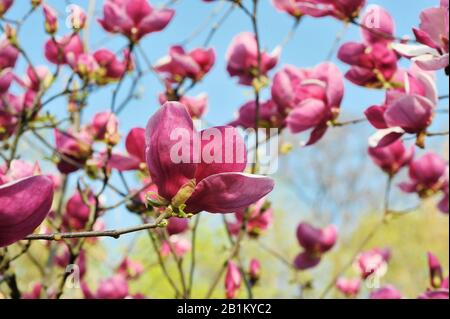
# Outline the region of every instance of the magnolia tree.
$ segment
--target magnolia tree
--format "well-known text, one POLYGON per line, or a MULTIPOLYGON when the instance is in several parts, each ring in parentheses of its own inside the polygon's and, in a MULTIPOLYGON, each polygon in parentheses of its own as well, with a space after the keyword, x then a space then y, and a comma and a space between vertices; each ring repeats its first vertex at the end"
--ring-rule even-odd
MULTIPOLYGON (((221 5, 216 24, 193 31, 193 37, 206 32, 206 41, 203 47, 188 48, 189 42, 167 48, 167 56, 152 62, 141 45, 144 39, 162 31, 176 18, 177 0, 158 5, 145 0, 105 0, 97 8, 92 0, 86 9, 67 1, 66 14, 58 12, 49 1, 32 0, 26 1, 0 0, 0 156, 0 298, 51 298, 72 297, 121 299, 151 297, 130 289, 130 282, 146 273, 144 265, 128 256, 122 259, 109 278, 98 274, 95 281, 86 279, 86 274, 96 271, 89 266, 89 255, 102 245, 101 237, 119 238, 131 233, 145 233, 164 280, 174 298, 191 298, 200 275, 195 267, 204 261, 196 259, 197 233, 202 231, 200 216, 215 214, 226 227, 228 247, 213 257, 217 273, 209 278, 205 298, 212 297, 218 289, 225 298, 253 297, 253 288, 264 279, 264 270, 258 256, 242 254, 244 242, 260 240, 277 217, 273 210, 271 192, 276 186, 277 155, 289 156, 289 146, 277 143, 280 137, 288 133, 305 148, 312 148, 337 127, 368 124, 374 130, 367 144, 367 155, 386 177, 385 196, 377 201, 384 203, 379 222, 366 236, 342 267, 315 297, 326 298, 334 289, 349 298, 358 297, 362 284, 373 285, 369 297, 378 299, 415 298, 448 298, 448 283, 439 260, 447 257, 428 254, 430 281, 420 296, 405 296, 393 283, 375 284, 384 273, 394 248, 368 247, 371 238, 391 219, 415 211, 418 207, 395 210, 391 207, 391 191, 396 188, 424 199, 433 198, 442 214, 449 214, 449 181, 447 160, 427 148, 432 137, 449 135, 447 131, 433 131, 430 127, 439 114, 448 113, 448 109, 440 109, 437 102, 449 99, 435 87, 437 75, 446 79, 449 73, 449 8, 446 0, 424 9, 416 21, 410 22, 412 36, 401 37, 395 33, 395 21, 388 11, 377 5, 368 5, 365 0, 272 0, 271 9, 280 11, 280 19, 292 19, 293 29, 274 51, 266 51, 260 26, 265 23, 259 10, 263 0, 193 0, 192 7, 221 5), (343 44, 338 36, 332 55, 348 66, 343 69, 328 61, 307 67, 280 64, 284 47, 307 19, 321 21, 325 16, 360 30, 361 37, 343 44), (230 80, 252 91, 252 98, 237 111, 237 119, 222 126, 200 129, 208 103, 207 95, 192 96, 189 91, 205 82, 217 59, 224 57, 230 80), (137 93, 138 84, 147 73, 156 78, 160 87, 151 87, 160 103, 146 101, 154 110, 145 127, 135 127, 125 133, 119 129, 119 118, 137 93), (345 81, 360 87, 383 92, 386 98, 366 106, 360 117, 349 121, 340 120, 345 81), (237 33, 225 52, 217 52, 211 45, 215 35, 232 13, 247 21, 253 31, 237 33), (114 51, 100 47, 89 48, 87 40, 93 24, 99 24, 104 32, 126 44, 114 51), (36 61, 35 54, 23 46, 34 35, 21 32, 32 16, 41 16, 45 24, 32 26, 35 33, 45 33, 46 41, 32 50, 44 52, 45 60, 36 61), (34 261, 40 275, 25 281, 16 264, 29 256, 30 248, 47 257, 44 262, 34 261), (109 211, 122 207, 121 213, 137 216, 141 223, 109 229, 103 221, 109 211), (109 89, 107 107, 86 120, 82 115, 91 105, 90 98, 96 91, 109 89), (29 156, 20 146, 31 139, 39 155, 29 156), (52 114, 50 105, 68 105, 64 115, 52 114), (18 70, 18 63, 26 64, 25 75, 18 70), (168 260, 173 258, 176 268, 167 268, 168 260), (346 276, 353 265, 358 275, 346 276), (66 293, 74 286, 79 290, 75 295, 66 293), (126 146, 126 153, 120 152, 117 145, 126 146), (112 192, 116 196, 104 198, 105 192, 112 192), (140 182, 131 185, 132 174, 140 182), (43 135, 51 129, 54 138, 43 135)), ((297 233, 283 235, 298 240, 297 256, 291 261, 275 249, 270 250, 290 270, 303 273, 320 266, 343 235, 336 226, 298 221, 297 233)))

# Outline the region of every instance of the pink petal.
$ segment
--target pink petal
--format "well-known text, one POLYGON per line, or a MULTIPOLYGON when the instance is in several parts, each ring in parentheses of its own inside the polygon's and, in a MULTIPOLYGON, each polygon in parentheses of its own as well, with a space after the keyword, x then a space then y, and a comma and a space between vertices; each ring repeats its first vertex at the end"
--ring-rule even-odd
POLYGON ((267 177, 252 175, 241 173, 224 173, 210 176, 201 181, 197 186, 192 196, 187 202, 186 212, 193 213, 197 213, 203 211, 207 211, 213 213, 229 213, 241 210, 256 202, 271 192, 274 186, 273 180, 267 177))
POLYGON ((53 181, 49 178, 45 176, 33 176, 11 183, 0 186, 0 247, 4 247, 22 239, 33 232, 43 221, 46 217, 51 207, 53 199, 53 181))

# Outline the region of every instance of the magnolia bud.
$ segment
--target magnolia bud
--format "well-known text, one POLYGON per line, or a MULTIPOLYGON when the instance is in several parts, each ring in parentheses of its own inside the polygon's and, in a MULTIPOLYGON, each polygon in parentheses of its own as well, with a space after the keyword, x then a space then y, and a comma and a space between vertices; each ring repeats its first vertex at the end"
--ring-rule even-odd
POLYGON ((58 29, 58 21, 57 12, 51 7, 45 4, 43 6, 45 21, 45 28, 46 32, 52 35, 56 33, 58 29))

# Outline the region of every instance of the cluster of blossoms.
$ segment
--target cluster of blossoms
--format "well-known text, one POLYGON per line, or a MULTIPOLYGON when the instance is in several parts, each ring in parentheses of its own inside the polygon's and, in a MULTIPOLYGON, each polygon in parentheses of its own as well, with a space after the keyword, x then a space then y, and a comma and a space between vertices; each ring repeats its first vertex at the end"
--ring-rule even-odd
MULTIPOLYGON (((436 72, 449 73, 449 0, 441 0, 439 7, 426 9, 421 13, 419 26, 412 29, 416 40, 396 37, 395 21, 387 10, 374 4, 366 9, 366 0, 271 0, 276 9, 294 18, 297 27, 301 19, 329 17, 360 27, 361 41, 341 44, 336 57, 350 67, 344 74, 336 64, 326 61, 310 67, 281 65, 282 45, 270 51, 263 49, 256 19, 241 1, 230 1, 251 17, 255 30, 238 34, 232 39, 225 56, 227 74, 243 87, 252 89, 255 96, 239 108, 237 117, 227 125, 198 130, 193 121, 204 117, 209 106, 207 93, 191 96, 189 92, 206 78, 216 64, 218 56, 214 48, 205 46, 189 49, 181 45, 172 45, 165 56, 149 67, 164 87, 157 96, 159 105, 145 127, 132 127, 126 135, 120 134, 119 113, 131 97, 117 107, 117 95, 126 77, 133 73, 143 73, 137 48, 146 36, 167 29, 176 13, 168 4, 161 8, 153 7, 148 0, 105 0, 102 6, 102 17, 96 21, 107 34, 120 36, 127 44, 118 52, 105 48, 89 49, 83 37, 90 22, 88 15, 80 6, 70 5, 68 21, 69 32, 61 34, 59 12, 47 3, 32 0, 30 13, 41 12, 46 38, 42 53, 49 65, 34 65, 21 45, 19 35, 21 22, 3 18, 13 5, 14 0, 0 0, 0 21, 3 34, 0 39, 0 142, 10 156, 2 155, 0 172, 0 280, 9 267, 6 248, 23 240, 49 239, 44 245, 51 252, 48 263, 65 272, 59 288, 37 281, 22 298, 61 298, 69 269, 75 267, 81 284, 80 292, 87 299, 106 299, 145 298, 144 294, 131 292, 130 282, 139 279, 145 271, 145 265, 126 256, 113 270, 113 274, 101 280, 94 291, 88 283, 88 252, 101 236, 120 237, 119 231, 106 231, 104 216, 122 204, 142 222, 142 226, 122 232, 149 231, 161 268, 172 257, 181 269, 183 258, 194 252, 196 226, 189 220, 202 212, 231 215, 223 218, 233 252, 223 265, 225 298, 237 298, 243 285, 250 291, 261 278, 262 264, 256 257, 243 261, 238 254, 242 238, 259 240, 273 224, 275 212, 270 195, 275 186, 274 179, 258 174, 258 156, 250 169, 246 142, 238 129, 271 129, 309 136, 301 146, 311 146, 319 142, 331 128, 345 125, 339 121, 344 99, 345 80, 364 88, 384 90, 384 100, 365 109, 365 119, 377 130, 369 139, 368 157, 389 177, 389 184, 403 169, 408 170, 408 178, 397 186, 405 193, 415 194, 421 199, 439 197, 438 209, 445 214, 449 213, 449 169, 447 160, 429 150, 419 157, 417 148, 425 149, 440 100, 436 84, 436 72), (25 162, 18 153, 19 139, 28 131, 52 152, 51 161, 57 173, 43 174, 39 163, 25 162), (87 122, 81 122, 82 113, 87 107, 89 94, 95 90, 115 86, 110 107, 94 114, 87 122), (43 108, 59 97, 66 97, 68 118, 60 123, 43 108), (62 93, 47 97, 63 69, 70 74, 62 93), (106 206, 104 192, 109 187, 123 198, 117 205, 106 206), (139 187, 130 188, 124 176, 125 171, 135 173, 139 187), (112 174, 118 174, 126 189, 125 193, 110 183, 112 174), (37 134, 40 129, 52 129, 54 143, 37 134), (17 71, 20 59, 26 64, 24 73, 17 71), (401 60, 411 60, 410 68, 402 68, 401 60), (69 178, 77 178, 76 187, 70 188, 69 178), (415 146, 406 144, 409 137, 415 138, 415 146), (117 150, 123 139, 126 152, 117 150), (102 182, 99 191, 93 182, 102 182)), ((289 264, 297 273, 311 270, 323 262, 325 255, 337 245, 338 229, 334 225, 318 228, 303 221, 298 225, 296 235, 301 250, 289 264)), ((352 266, 358 274, 355 278, 341 277, 332 283, 345 297, 354 298, 361 294, 363 284, 385 275, 391 255, 391 248, 374 248, 358 252, 352 266)), ((448 298, 448 280, 437 257, 428 253, 430 284, 419 297, 423 299, 448 298)), ((404 297, 395 286, 387 284, 370 291, 370 299, 399 299, 404 297)), ((190 298, 191 291, 181 273, 183 292, 173 285, 177 297, 190 298)), ((384 218, 392 213, 386 206, 384 218)), ((256 133, 257 153, 259 140, 256 133)))

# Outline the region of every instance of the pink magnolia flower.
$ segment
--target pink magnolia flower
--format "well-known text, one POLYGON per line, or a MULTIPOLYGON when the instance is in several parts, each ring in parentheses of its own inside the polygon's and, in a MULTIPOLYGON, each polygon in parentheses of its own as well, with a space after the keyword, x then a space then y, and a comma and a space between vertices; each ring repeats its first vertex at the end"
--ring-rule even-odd
POLYGON ((64 243, 62 252, 54 257, 55 264, 57 265, 65 270, 68 266, 72 266, 72 264, 76 265, 77 269, 75 270, 77 271, 80 279, 84 278, 87 269, 86 252, 85 250, 81 250, 77 258, 74 262, 71 262, 71 258, 69 249, 68 248, 64 243))
POLYGON ((353 279, 349 279, 341 277, 336 282, 336 288, 343 294, 347 297, 349 298, 353 298, 357 296, 360 290, 361 286, 361 281, 359 278, 353 279))
POLYGON ((435 80, 432 74, 422 71, 415 66, 409 71, 398 70, 394 80, 401 85, 399 88, 387 90, 385 102, 382 106, 371 106, 365 112, 366 117, 373 126, 379 130, 369 140, 370 147, 379 147, 386 146, 400 138, 405 134, 417 134, 417 140, 416 145, 424 147, 424 134, 433 121, 434 111, 438 100, 435 80))
POLYGON ((72 35, 67 35, 59 39, 51 39, 46 42, 45 47, 45 56, 49 62, 56 64, 66 64, 70 61, 73 63, 78 60, 78 57, 84 53, 84 47, 81 39, 78 34, 70 34, 72 35))
POLYGON ((175 255, 181 258, 187 253, 191 250, 191 242, 185 238, 177 235, 172 235, 169 239, 170 243, 167 241, 163 241, 161 246, 160 248, 160 252, 161 256, 165 257, 169 256, 172 252, 172 247, 175 254, 175 255))
POLYGON ((87 130, 92 134, 92 137, 96 140, 106 140, 109 144, 114 145, 118 143, 120 138, 120 133, 119 135, 118 128, 119 124, 118 119, 115 114, 109 111, 100 112, 95 114, 87 130))
MULTIPOLYGON (((285 128, 285 115, 281 113, 278 107, 272 100, 268 100, 268 101, 260 103, 259 114, 259 120, 258 127, 265 128, 285 128)), ((237 119, 228 124, 236 127, 239 126, 246 129, 256 127, 255 123, 256 105, 255 101, 250 101, 240 107, 237 119)))
POLYGON ((10 68, 8 68, 0 71, 0 96, 1 96, 7 92, 14 79, 14 75, 10 68))
POLYGON ((78 132, 73 132, 71 129, 65 132, 55 129, 55 139, 56 149, 63 155, 71 160, 70 162, 62 157, 57 166, 59 171, 64 174, 68 174, 77 170, 84 165, 86 161, 92 152, 91 145, 92 147, 92 138, 88 132, 84 131, 78 132))
POLYGON ((13 4, 13 0, 0 0, 0 17, 2 17, 8 10, 12 5, 13 4))
POLYGON ((53 199, 53 183, 51 179, 45 176, 33 176, 17 180, 0 186, 0 247, 4 247, 14 243, 22 239, 33 232, 43 221, 46 217, 51 207, 53 199))
POLYGON ((256 39, 253 33, 244 32, 235 37, 229 47, 226 55, 227 65, 227 70, 230 76, 234 77, 235 76, 239 78, 239 84, 251 86, 254 79, 258 78, 258 76, 267 76, 268 72, 275 67, 278 62, 280 51, 277 47, 271 54, 264 52, 261 53, 261 66, 258 65, 258 51, 256 39))
POLYGON ((398 55, 391 49, 390 44, 393 40, 394 28, 394 23, 392 18, 386 10, 378 6, 374 5, 362 18, 362 30, 363 42, 348 42, 342 45, 338 52, 338 58, 343 62, 350 65, 351 69, 344 76, 356 85, 373 88, 383 88, 392 86, 390 82, 397 70, 398 55))
POLYGON ((370 294, 370 299, 402 299, 402 295, 394 286, 390 285, 386 285, 386 286, 380 288, 374 291, 370 294))
POLYGON ((21 160, 14 160, 10 162, 9 170, 6 164, 0 166, 0 185, 15 181, 21 179, 32 176, 41 175, 41 170, 38 162, 31 164, 28 162, 21 160))
POLYGON ((294 17, 298 19, 305 15, 316 17, 321 17, 329 15, 332 9, 332 6, 320 6, 318 0, 272 0, 273 5, 280 11, 285 12, 294 17))
POLYGON ((404 144, 401 140, 397 140, 397 141, 387 146, 383 147, 369 147, 368 151, 370 156, 376 165, 380 167, 383 171, 392 176, 398 173, 400 169, 408 165, 413 160, 414 154, 414 145, 407 149, 404 144))
POLYGON ((143 274, 144 270, 144 266, 140 262, 134 261, 127 257, 126 256, 119 266, 118 271, 119 274, 123 274, 127 279, 134 279, 138 278, 143 274))
POLYGON ((448 75, 449 57, 449 12, 448 1, 443 0, 440 7, 436 8, 429 8, 424 10, 420 15, 421 22, 419 28, 413 28, 414 33, 417 41, 422 44, 417 45, 403 44, 395 44, 394 47, 400 54, 413 60, 424 70, 439 70, 445 68, 448 75))
POLYGON ((131 55, 129 51, 127 50, 124 51, 124 59, 121 61, 118 60, 116 54, 106 49, 98 49, 93 55, 97 65, 96 76, 95 80, 97 84, 102 85, 112 82, 120 80, 124 75, 127 71, 133 69, 134 63, 131 55))
POLYGON ((163 105, 147 124, 146 137, 146 156, 148 168, 153 181, 157 187, 159 195, 176 209, 184 208, 185 213, 197 213, 203 211, 208 211, 214 213, 227 213, 243 209, 268 194, 274 187, 273 181, 269 178, 241 173, 246 168, 246 158, 244 142, 233 127, 217 127, 208 129, 198 133, 195 129, 191 118, 183 105, 176 102, 170 102, 163 105))
POLYGON ((182 81, 186 78, 190 78, 194 81, 200 81, 212 68, 215 62, 215 53, 214 49, 207 49, 199 48, 195 49, 190 52, 186 52, 181 46, 172 46, 169 51, 169 55, 163 58, 156 64, 155 69, 157 71, 167 75, 170 82, 178 83, 182 81))
POLYGON ((52 35, 56 33, 58 29, 58 18, 56 10, 54 9, 50 6, 46 4, 43 4, 43 9, 45 21, 45 28, 46 32, 52 35))
POLYGON ((258 259, 253 258, 251 261, 250 260, 248 275, 249 273, 249 278, 254 285, 260 278, 261 274, 261 264, 258 259))
POLYGON ((441 157, 433 152, 429 152, 411 163, 409 167, 409 181, 401 183, 400 186, 401 190, 407 193, 417 193, 422 198, 426 198, 443 191, 445 187, 448 187, 448 163, 441 157))
POLYGON ((87 19, 85 11, 79 6, 72 3, 69 7, 70 13, 69 17, 69 21, 72 27, 75 31, 77 31, 84 28, 87 19))
MULTIPOLYGON (((273 210, 270 202, 266 198, 262 198, 257 202, 249 207, 248 206, 247 219, 247 232, 250 236, 254 237, 258 237, 261 233, 267 230, 273 221, 273 210)), ((247 209, 236 212, 235 215, 236 221, 228 223, 228 229, 232 235, 238 235, 243 223, 245 214, 247 209)))
POLYGON ((366 5, 366 0, 316 0, 319 4, 323 6, 329 11, 328 15, 332 16, 340 20, 346 21, 350 21, 358 17, 362 8, 366 5))
POLYGON ((372 275, 376 273, 381 275, 385 273, 387 264, 391 256, 390 249, 386 248, 382 249, 378 248, 373 248, 373 249, 363 252, 358 255, 356 259, 355 264, 356 269, 360 272, 362 279, 366 279, 372 275))
POLYGON ((83 197, 78 190, 72 196, 66 203, 66 208, 65 212, 63 216, 63 223, 64 227, 70 230, 82 230, 85 228, 90 216, 92 208, 95 204, 94 194, 89 190, 85 196, 88 202, 86 203, 83 198, 83 197))
POLYGON ((442 287, 443 282, 444 284, 443 270, 441 264, 439 260, 435 255, 430 252, 429 251, 427 255, 428 259, 428 263, 430 278, 430 286, 435 289, 443 288, 442 287))
POLYGON ((173 217, 168 220, 168 224, 166 228, 167 231, 169 235, 175 235, 180 234, 186 232, 189 228, 189 219, 187 218, 181 218, 173 217))
POLYGON ((297 133, 312 130, 309 139, 304 145, 311 145, 315 143, 324 136, 328 128, 328 123, 335 120, 339 114, 344 92, 344 85, 341 73, 337 67, 331 63, 323 63, 311 69, 300 69, 290 66, 286 67, 275 75, 272 87, 272 99, 278 106, 281 113, 287 115, 286 122, 287 126, 292 133, 297 133))
POLYGON ((225 284, 226 298, 228 299, 232 299, 236 298, 238 290, 240 289, 241 284, 242 280, 242 276, 240 271, 237 265, 231 259, 228 263, 227 269, 225 277, 225 284))
POLYGON ((27 69, 26 74, 23 79, 16 77, 16 81, 24 88, 36 92, 38 92, 41 87, 46 85, 52 80, 52 75, 47 67, 43 65, 38 66, 34 66, 34 70, 30 65, 27 69))
POLYGON ((297 238, 304 251, 297 256, 294 262, 295 267, 299 270, 303 270, 312 268, 318 265, 321 259, 322 255, 333 248, 337 240, 337 229, 333 225, 320 229, 313 226, 307 223, 301 223, 297 229, 297 238))
POLYGON ((14 67, 19 56, 19 51, 15 47, 11 45, 7 39, 1 39, 0 42, 0 71, 1 71, 7 68, 12 68, 14 67))
POLYGON ((86 299, 126 299, 129 295, 129 288, 127 280, 121 273, 107 279, 101 281, 95 293, 91 291, 86 282, 83 281, 81 284, 81 288, 86 299))
MULTIPOLYGON (((208 96, 205 92, 195 97, 187 96, 181 96, 178 101, 186 107, 188 112, 190 116, 194 119, 199 119, 203 117, 207 111, 208 107, 208 96)), ((160 94, 159 99, 161 105, 169 101, 167 93, 162 93, 164 94, 160 94)))
POLYGON ((147 0, 137 0, 133 1, 123 0, 106 0, 103 6, 103 18, 98 21, 105 30, 111 33, 120 33, 129 38, 130 41, 137 42, 144 36, 150 33, 161 31, 167 26, 174 16, 174 10, 168 9, 156 9, 151 6, 147 0))

